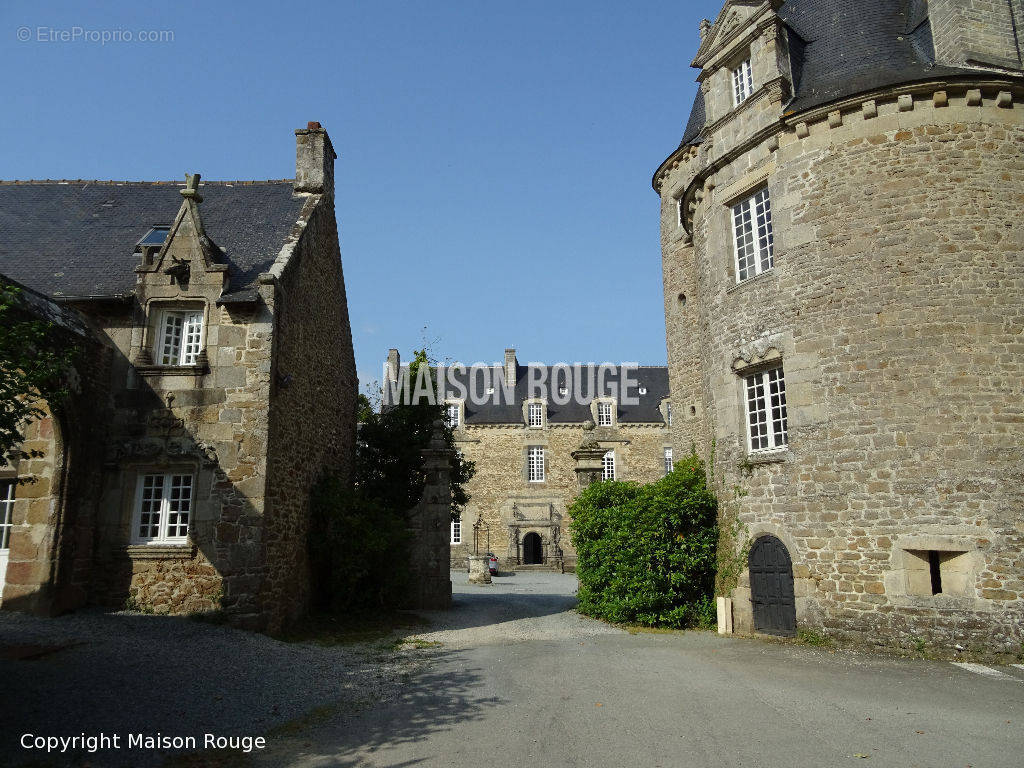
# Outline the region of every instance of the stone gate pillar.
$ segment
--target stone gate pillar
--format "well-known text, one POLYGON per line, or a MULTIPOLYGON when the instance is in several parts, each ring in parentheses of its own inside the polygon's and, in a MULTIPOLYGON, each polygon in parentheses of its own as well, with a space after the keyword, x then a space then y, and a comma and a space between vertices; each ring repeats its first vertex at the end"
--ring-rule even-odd
POLYGON ((429 447, 421 451, 424 460, 425 484, 420 502, 411 512, 409 518, 412 539, 409 550, 409 565, 411 577, 410 607, 431 610, 450 609, 452 590, 450 575, 450 533, 451 511, 450 477, 453 452, 445 445, 441 421, 436 421, 429 447))

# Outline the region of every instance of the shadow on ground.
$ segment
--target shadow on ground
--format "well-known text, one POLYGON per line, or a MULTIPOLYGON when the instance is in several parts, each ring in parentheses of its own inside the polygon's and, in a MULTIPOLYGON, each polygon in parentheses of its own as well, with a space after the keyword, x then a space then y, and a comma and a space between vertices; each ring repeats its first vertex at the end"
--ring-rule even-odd
MULTIPOLYGON (((382 738, 415 740, 496 701, 472 693, 479 676, 471 669, 442 674, 428 668, 440 651, 432 648, 394 652, 385 643, 326 647, 305 643, 285 643, 265 636, 181 618, 87 612, 51 619, 0 613, 0 648, 14 649, 10 654, 0 653, 0 672, 4 694, 0 699, 0 766, 131 766, 139 768, 161 765, 173 752, 129 751, 124 746, 130 733, 194 736, 201 745, 204 734, 270 736, 270 743, 304 736, 313 724, 331 731, 337 744, 372 750, 382 738), (69 736, 101 733, 122 735, 122 749, 94 753, 78 750, 62 754, 22 749, 21 734, 69 736), (333 726, 387 702, 387 711, 398 713, 386 727, 375 728, 373 717, 349 734, 333 726)), ((171 765, 251 765, 252 756, 202 752, 193 760, 173 759, 171 765)))
MULTIPOLYGON (((369 698, 349 703, 343 702, 324 711, 314 711, 306 717, 271 732, 271 748, 254 759, 254 764, 272 766, 294 765, 341 768, 363 765, 382 749, 409 744, 429 744, 436 734, 483 718, 486 711, 506 702, 490 693, 484 670, 466 666, 465 653, 430 649, 419 653, 420 671, 409 674, 388 698, 382 701, 369 698)), ((388 765, 405 766, 444 757, 419 749, 417 759, 388 765)))

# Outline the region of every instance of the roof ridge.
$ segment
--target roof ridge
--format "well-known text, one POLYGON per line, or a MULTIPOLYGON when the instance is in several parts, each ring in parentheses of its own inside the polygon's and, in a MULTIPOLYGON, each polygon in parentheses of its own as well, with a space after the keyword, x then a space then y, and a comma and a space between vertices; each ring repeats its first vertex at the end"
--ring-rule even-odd
MULTIPOLYGON (((32 179, 22 180, 18 179, 10 180, 0 179, 0 185, 59 185, 82 184, 111 185, 115 186, 126 185, 159 186, 177 186, 184 187, 186 182, 182 181, 160 180, 111 180, 89 179, 32 179)), ((235 185, 251 186, 269 184, 294 184, 295 179, 268 179, 264 180, 201 180, 198 186, 235 185)))

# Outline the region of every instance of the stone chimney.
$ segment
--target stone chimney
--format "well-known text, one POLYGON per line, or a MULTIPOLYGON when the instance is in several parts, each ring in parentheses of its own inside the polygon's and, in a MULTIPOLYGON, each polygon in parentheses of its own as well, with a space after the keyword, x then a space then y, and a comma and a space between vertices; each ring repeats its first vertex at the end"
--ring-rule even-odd
POLYGON ((1024 29, 1024 7, 1015 0, 930 0, 925 7, 931 27, 936 63, 951 66, 1006 71, 1020 71, 1024 63, 1020 35, 1024 29))
POLYGON ((389 381, 397 381, 400 368, 400 357, 398 349, 391 348, 388 352, 386 371, 387 379, 389 381))
POLYGON ((517 363, 516 352, 514 348, 506 348, 505 352, 504 373, 506 386, 514 386, 516 381, 517 373, 517 363))
POLYGON ((296 167, 294 188, 296 192, 307 192, 334 195, 334 161, 337 157, 328 134, 321 126, 319 122, 309 122, 306 129, 296 129, 296 167))

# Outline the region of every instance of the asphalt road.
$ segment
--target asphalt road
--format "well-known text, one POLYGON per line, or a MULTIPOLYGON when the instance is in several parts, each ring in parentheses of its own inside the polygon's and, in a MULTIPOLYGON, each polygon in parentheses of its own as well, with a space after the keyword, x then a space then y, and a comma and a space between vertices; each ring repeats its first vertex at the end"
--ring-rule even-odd
POLYGON ((431 616, 439 627, 421 635, 423 641, 443 644, 418 650, 430 660, 394 697, 329 719, 292 738, 278 739, 256 763, 277 766, 390 766, 501 768, 506 766, 655 767, 826 767, 842 765, 925 767, 1019 768, 1024 765, 1024 669, 1005 668, 997 679, 948 664, 745 639, 725 638, 710 633, 628 634, 574 614, 573 576, 519 573, 485 588, 467 585, 462 574, 456 574, 455 611, 431 616))
POLYGON ((1024 669, 977 667, 972 671, 954 665, 695 632, 630 634, 575 613, 575 577, 531 572, 503 577, 487 588, 467 585, 465 574, 455 573, 455 609, 427 615, 431 623, 397 651, 379 638, 359 645, 337 646, 281 642, 268 637, 179 618, 86 612, 50 619, 0 612, 0 766, 99 768, 312 768, 375 767, 516 768, 520 766, 641 767, 657 768, 890 766, 901 768, 1024 768, 1024 669), (71 735, 130 732, 266 736, 268 748, 253 752, 199 750, 183 756, 173 748, 51 752, 22 747, 23 734, 71 735))

